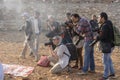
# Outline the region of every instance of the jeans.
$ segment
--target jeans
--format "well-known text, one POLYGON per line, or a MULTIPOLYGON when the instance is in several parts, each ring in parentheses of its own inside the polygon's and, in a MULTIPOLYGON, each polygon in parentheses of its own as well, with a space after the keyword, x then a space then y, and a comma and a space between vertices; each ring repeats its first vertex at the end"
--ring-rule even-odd
POLYGON ((4 80, 4 73, 2 64, 0 62, 0 80, 4 80))
MULTIPOLYGON (((103 53, 103 60, 104 68, 104 72, 103 77, 107 78, 110 74, 115 74, 115 71, 114 70, 112 61, 111 57, 111 53, 103 53)), ((112 50, 113 50, 113 49, 112 48, 112 50)))
POLYGON ((84 57, 84 61, 83 72, 87 72, 90 66, 90 71, 95 71, 95 67, 94 56, 94 50, 93 46, 89 46, 89 44, 93 41, 86 41, 84 44, 84 50, 85 48, 84 57))
POLYGON ((30 48, 31 52, 33 52, 33 54, 35 57, 36 62, 38 59, 38 51, 37 53, 35 48, 37 47, 34 47, 34 36, 32 34, 30 38, 28 41, 27 36, 24 43, 24 47, 20 55, 21 56, 24 58, 25 58, 25 54, 28 48, 30 48))
POLYGON ((39 34, 35 34, 34 38, 35 37, 34 41, 35 39, 35 50, 36 54, 38 54, 39 46, 39 41, 40 41, 39 37, 40 35, 39 34))

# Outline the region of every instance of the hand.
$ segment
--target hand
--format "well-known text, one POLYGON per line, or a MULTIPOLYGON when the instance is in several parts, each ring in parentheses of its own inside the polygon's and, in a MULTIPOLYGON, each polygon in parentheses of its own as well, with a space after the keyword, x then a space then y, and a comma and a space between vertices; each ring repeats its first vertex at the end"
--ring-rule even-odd
POLYGON ((17 29, 20 31, 22 31, 22 29, 17 29))
POLYGON ((46 46, 50 49, 49 50, 53 51, 52 46, 50 45, 46 46))
POLYGON ((28 39, 26 40, 30 40, 30 36, 25 37, 28 39))
POLYGON ((56 57, 57 56, 55 51, 53 51, 52 54, 52 56, 56 57))
POLYGON ((97 38, 97 36, 93 36, 95 37, 92 39, 96 40, 97 38))

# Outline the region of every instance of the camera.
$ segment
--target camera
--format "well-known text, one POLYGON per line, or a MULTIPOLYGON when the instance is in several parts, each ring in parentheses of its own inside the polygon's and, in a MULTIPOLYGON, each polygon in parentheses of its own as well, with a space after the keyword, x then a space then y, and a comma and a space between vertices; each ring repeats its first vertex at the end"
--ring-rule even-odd
POLYGON ((95 28, 91 30, 94 32, 99 32, 100 29, 99 28, 95 28))
POLYGON ((69 26, 69 22, 65 22, 65 24, 64 22, 65 26, 69 26))
POLYGON ((45 46, 52 45, 53 45, 53 42, 48 42, 44 43, 45 46))
POLYGON ((48 40, 50 41, 43 44, 46 46, 52 46, 53 51, 56 47, 57 46, 53 44, 52 40, 48 40))

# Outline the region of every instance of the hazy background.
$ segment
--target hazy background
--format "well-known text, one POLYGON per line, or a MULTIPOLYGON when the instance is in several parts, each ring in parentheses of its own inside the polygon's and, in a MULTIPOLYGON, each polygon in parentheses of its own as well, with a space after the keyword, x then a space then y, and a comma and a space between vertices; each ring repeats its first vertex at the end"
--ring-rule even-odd
POLYGON ((60 22, 64 22, 65 18, 65 14, 66 12, 77 13, 81 15, 79 16, 83 16, 89 19, 90 19, 92 14, 96 14, 97 16, 100 12, 104 11, 107 12, 109 16, 112 20, 115 25, 120 26, 120 0, 1 0, 0 3, 1 3, 0 10, 0 14, 2 10, 2 14, 0 16, 4 17, 4 19, 0 21, 2 21, 2 28, 13 29, 17 29, 19 25, 20 27, 21 21, 21 17, 20 15, 24 12, 29 12, 31 15, 32 17, 33 11, 38 10, 41 14, 41 19, 43 23, 43 24, 45 28, 45 22, 47 18, 47 15, 53 15, 59 23, 60 22))
POLYGON ((0 31, 4 32, 4 34, 9 34, 7 35, 0 34, 3 36, 7 36, 0 39, 0 40, 5 41, 5 40, 10 41, 22 41, 24 40, 24 36, 23 32, 19 32, 18 29, 22 24, 21 14, 24 12, 28 12, 32 17, 34 11, 36 10, 40 12, 41 19, 42 23, 42 29, 43 33, 41 34, 42 36, 41 42, 43 43, 44 42, 46 38, 45 35, 47 31, 46 30, 46 24, 47 16, 49 15, 53 15, 57 21, 61 23, 65 21, 65 15, 67 12, 76 13, 80 14, 81 17, 86 17, 89 21, 91 18, 91 16, 92 14, 99 15, 99 13, 103 11, 107 13, 108 13, 109 17, 112 21, 115 26, 120 27, 120 0, 0 0, 0 31), (13 39, 15 38, 16 40, 13 39))

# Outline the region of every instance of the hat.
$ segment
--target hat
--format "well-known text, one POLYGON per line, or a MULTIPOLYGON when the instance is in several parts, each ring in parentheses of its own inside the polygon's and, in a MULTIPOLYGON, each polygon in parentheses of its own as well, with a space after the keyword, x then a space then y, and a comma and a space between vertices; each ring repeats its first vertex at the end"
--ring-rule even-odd
POLYGON ((48 15, 48 19, 50 19, 54 17, 52 15, 48 15))
POLYGON ((29 14, 26 12, 25 12, 20 16, 25 17, 29 17, 29 14))
POLYGON ((56 39, 60 39, 60 36, 55 36, 51 39, 55 40, 56 39))

